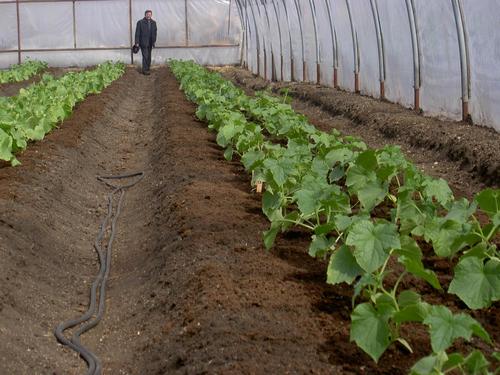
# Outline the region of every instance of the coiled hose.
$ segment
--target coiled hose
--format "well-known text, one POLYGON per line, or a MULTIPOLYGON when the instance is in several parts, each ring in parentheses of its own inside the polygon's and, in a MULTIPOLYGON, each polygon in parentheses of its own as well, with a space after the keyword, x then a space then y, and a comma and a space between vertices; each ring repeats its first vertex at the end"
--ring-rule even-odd
POLYGON ((81 345, 80 336, 94 327, 102 320, 105 310, 106 284, 109 276, 111 261, 112 246, 116 231, 116 224, 120 214, 126 190, 132 187, 141 181, 144 176, 144 172, 136 172, 132 173, 112 176, 96 176, 98 180, 113 189, 109 194, 107 198, 108 205, 107 214, 101 223, 99 232, 94 243, 94 248, 98 256, 99 262, 99 272, 91 285, 89 306, 85 313, 79 317, 60 323, 56 328, 54 334, 59 342, 77 352, 87 363, 88 369, 86 375, 101 375, 102 371, 102 365, 98 357, 82 344, 81 345), (135 178, 132 182, 122 185, 114 185, 109 181, 135 178), (102 243, 110 222, 111 224, 109 238, 107 245, 104 250, 102 243), (64 335, 64 331, 77 326, 80 326, 69 339, 64 335), (115 194, 119 194, 118 202, 115 210, 113 210, 113 199, 115 194))

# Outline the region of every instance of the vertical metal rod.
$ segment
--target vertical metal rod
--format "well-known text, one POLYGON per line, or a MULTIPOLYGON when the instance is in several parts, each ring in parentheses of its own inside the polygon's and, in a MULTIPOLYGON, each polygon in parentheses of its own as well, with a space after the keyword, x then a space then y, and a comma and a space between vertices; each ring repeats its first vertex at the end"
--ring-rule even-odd
POLYGON ((73 0, 72 4, 72 8, 73 26, 73 30, 74 46, 75 50, 77 48, 76 37, 76 19, 75 0, 73 0))
POLYGON ((187 1, 189 0, 185 0, 185 45, 188 46, 189 46, 189 35, 188 18, 188 5, 187 1))
POLYGON ((295 64, 294 65, 293 46, 291 32, 290 20, 288 11, 285 0, 282 0, 283 7, 284 7, 287 24, 289 37, 290 56, 291 70, 291 81, 295 81, 295 74, 294 70, 295 64))
POLYGON ((412 0, 406 0, 406 4, 410 27, 412 45, 413 53, 414 75, 414 108, 416 112, 420 110, 420 70, 420 49, 416 23, 414 6, 412 0))
POLYGON ((229 9, 228 22, 228 26, 227 33, 229 36, 230 31, 231 19, 231 12, 232 0, 229 0, 229 9))
POLYGON ((271 79, 274 83, 277 79, 276 74, 276 65, 275 60, 274 51, 271 51, 271 79))
POLYGON ((18 49, 18 64, 21 64, 21 41, 20 22, 20 17, 19 4, 19 0, 16 0, 16 9, 17 25, 17 29, 18 49))
POLYGON ((248 4, 250 5, 250 9, 252 13, 252 17, 254 25, 256 37, 257 59, 257 75, 260 76, 260 43, 259 32, 258 28, 255 14, 251 0, 248 0, 248 4))
MULTIPOLYGON (((297 14, 299 23, 299 27, 301 35, 301 49, 303 64, 303 68, 307 68, 307 66, 305 58, 305 53, 304 38, 302 22, 302 17, 299 5, 298 4, 297 0, 293 0, 297 14)), ((307 81, 307 73, 304 69, 303 74, 303 81, 307 81)))
POLYGON ((333 84, 334 88, 338 88, 338 68, 335 67, 334 69, 333 80, 333 84))
POLYGON ((338 48, 336 36, 336 32, 335 28, 333 24, 331 5, 329 0, 325 0, 328 15, 330 30, 332 45, 332 65, 334 73, 333 80, 333 84, 334 88, 337 88, 338 84, 337 72, 338 68, 338 48))
POLYGON ((309 4, 311 12, 312 19, 313 21, 314 33, 316 52, 316 80, 317 84, 320 84, 321 78, 321 57, 319 39, 318 37, 319 33, 316 15, 316 9, 314 3, 310 0, 309 0, 309 4))
POLYGON ((279 16, 278 14, 276 5, 275 0, 271 0, 273 7, 276 19, 278 30, 279 39, 280 51, 280 80, 282 81, 284 80, 283 73, 283 48, 282 35, 281 26, 279 20, 279 16))
MULTIPOLYGON (((135 42, 133 39, 133 32, 132 13, 132 0, 129 0, 129 39, 130 47, 132 47, 132 46, 135 42)), ((130 53, 131 59, 131 63, 133 66, 134 62, 134 55, 132 51, 130 53)))
POLYGON ((345 0, 347 8, 349 20, 351 28, 352 40, 353 45, 354 65, 355 92, 359 94, 359 49, 358 45, 357 32, 355 27, 351 9, 349 0, 345 0))
POLYGON ((377 0, 370 0, 372 12, 373 19, 376 32, 378 52, 379 64, 379 70, 380 92, 380 99, 385 99, 385 87, 384 83, 385 81, 385 53, 384 49, 383 38, 378 9, 377 0))
POLYGON ((459 49, 461 73, 462 104, 462 120, 467 122, 469 115, 469 105, 468 107, 470 89, 469 84, 469 74, 470 70, 469 66, 468 51, 465 28, 465 24, 460 2, 460 0, 452 0, 456 26, 459 49))

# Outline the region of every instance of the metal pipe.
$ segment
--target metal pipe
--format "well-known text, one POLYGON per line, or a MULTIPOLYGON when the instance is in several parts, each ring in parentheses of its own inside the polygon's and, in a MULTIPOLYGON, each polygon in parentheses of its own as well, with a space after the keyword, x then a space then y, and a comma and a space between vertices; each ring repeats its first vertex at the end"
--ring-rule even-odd
POLYGON ((382 32, 379 15, 378 8, 377 0, 370 0, 373 18, 376 32, 378 52, 379 64, 379 70, 380 92, 380 98, 385 100, 385 54, 383 40, 382 32))
POLYGON ((283 6, 284 7, 287 24, 289 37, 290 56, 291 70, 291 81, 295 81, 294 66, 293 46, 292 41, 291 31, 290 20, 287 7, 285 1, 286 0, 282 0, 283 6))
POLYGON ((469 72, 470 70, 468 65, 467 48, 465 32, 465 27, 463 15, 461 11, 460 0, 452 0, 453 9, 454 13, 458 40, 460 57, 461 75, 462 103, 462 120, 467 121, 469 114, 469 108, 468 104, 469 100, 469 72))
POLYGON ((338 60, 338 56, 336 40, 336 33, 332 20, 332 16, 331 5, 329 0, 324 0, 326 5, 328 16, 329 21, 330 33, 332 44, 332 66, 334 71, 333 80, 333 86, 336 88, 338 84, 337 77, 338 60))
POLYGON ((278 30, 280 45, 280 80, 282 81, 284 80, 283 65, 283 48, 282 35, 281 26, 279 20, 280 20, 277 9, 276 5, 275 0, 271 0, 273 7, 276 19, 278 30))
MULTIPOLYGON (((269 15, 267 9, 267 1, 266 3, 262 2, 262 4, 264 11, 267 28, 269 42, 271 51, 271 79, 272 81, 276 81, 276 68, 274 50, 274 46, 270 24, 269 15)), ((280 42, 281 44, 281 40, 280 38, 280 42)))
MULTIPOLYGON (((133 41, 133 32, 132 13, 132 0, 129 0, 129 43, 131 47, 135 41, 133 41)), ((130 51, 131 59, 131 64, 134 64, 134 55, 132 51, 130 51)))
POLYGON ((316 80, 317 84, 321 83, 321 65, 320 45, 318 37, 319 33, 318 28, 316 10, 315 6, 312 1, 313 0, 309 0, 309 6, 310 6, 313 23, 315 41, 316 51, 316 80))
POLYGON ((185 0, 185 38, 185 45, 188 46, 189 44, 189 33, 188 16, 188 7, 187 0, 185 0))
POLYGON ((354 62, 355 92, 358 93, 360 92, 359 85, 359 49, 358 45, 357 32, 354 23, 351 9, 350 5, 349 0, 345 0, 347 8, 349 20, 351 28, 352 40, 353 46, 354 62))
MULTIPOLYGON (((119 47, 88 47, 66 48, 55 48, 23 49, 19 50, 15 49, 5 50, 0 50, 0 53, 14 53, 19 52, 23 53, 36 52, 60 52, 83 51, 90 51, 123 50, 130 50, 130 47, 125 47, 121 46, 119 47)), ((209 45, 191 45, 187 47, 183 45, 159 46, 154 47, 157 49, 185 49, 208 48, 226 48, 239 47, 241 44, 213 44, 209 45)))
POLYGON ((238 14, 240 19, 241 29, 243 33, 242 40, 241 38, 240 59, 240 66, 246 68, 246 64, 244 58, 246 46, 246 38, 247 32, 244 14, 243 15, 243 10, 241 4, 239 0, 236 0, 235 2, 238 14))
POLYGON ((414 109, 419 112, 420 109, 420 58, 420 54, 419 39, 418 39, 414 5, 412 0, 406 0, 406 5, 409 19, 411 36, 412 46, 413 52, 414 74, 414 109))
POLYGON ((297 14, 298 18, 299 26, 301 37, 301 48, 303 64, 303 81, 307 81, 307 64, 305 58, 305 53, 304 38, 302 22, 302 16, 300 8, 298 4, 297 0, 293 0, 297 14))
POLYGON ((252 17, 254 25, 256 37, 257 57, 257 75, 260 76, 260 41, 258 28, 254 10, 252 5, 252 1, 248 0, 248 4, 250 5, 250 9, 252 13, 252 17))
MULTIPOLYGON (((264 34, 262 38, 263 42, 264 60, 264 79, 267 80, 267 56, 266 39, 264 34)), ((255 5, 257 9, 257 12, 259 16, 260 23, 262 24, 262 16, 260 10, 260 8, 258 4, 258 0, 255 0, 255 5)))
POLYGON ((18 51, 17 49, 18 55, 18 63, 21 64, 21 41, 20 22, 20 17, 19 4, 19 0, 17 0, 16 3, 16 7, 17 27, 17 31, 18 47, 18 51))

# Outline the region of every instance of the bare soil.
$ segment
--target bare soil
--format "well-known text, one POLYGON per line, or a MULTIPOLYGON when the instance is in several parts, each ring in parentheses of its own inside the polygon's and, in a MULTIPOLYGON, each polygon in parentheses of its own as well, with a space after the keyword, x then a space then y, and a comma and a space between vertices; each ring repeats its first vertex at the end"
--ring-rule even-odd
MULTIPOLYGON (((83 340, 103 361, 105 374, 254 374, 260 373, 319 374, 403 374, 421 356, 429 353, 429 343, 423 327, 415 326, 406 332, 416 352, 412 356, 396 345, 386 352, 377 366, 349 340, 350 288, 329 286, 325 282, 325 264, 307 256, 308 235, 296 229, 280 237, 273 252, 263 250, 261 235, 268 225, 261 211, 260 196, 250 189, 249 178, 239 163, 225 161, 212 133, 194 117, 195 106, 186 100, 169 70, 162 66, 146 77, 131 68, 100 95, 89 97, 76 108, 73 115, 43 141, 33 144, 20 156, 21 166, 0 168, 0 374, 84 374, 84 363, 73 352, 57 344, 52 332, 59 322, 78 315, 86 308, 88 287, 97 271, 97 262, 92 244, 105 209, 106 188, 95 179, 96 175, 145 170, 146 178, 127 193, 115 243, 105 319, 97 328, 84 336, 83 340)), ((499 309, 495 307, 476 315, 498 343, 499 309)), ((452 296, 443 296, 415 282, 415 286, 429 299, 444 303, 454 309, 464 307, 452 296)), ((458 349, 470 351, 469 344, 459 343, 458 349)), ((449 271, 445 264, 442 278, 449 271)), ((472 344, 485 348, 479 341, 472 344)))

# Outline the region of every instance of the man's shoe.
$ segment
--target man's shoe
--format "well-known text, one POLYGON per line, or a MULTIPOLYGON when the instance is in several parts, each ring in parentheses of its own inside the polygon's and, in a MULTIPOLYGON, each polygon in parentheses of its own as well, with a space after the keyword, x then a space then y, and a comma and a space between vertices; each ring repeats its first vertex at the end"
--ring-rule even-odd
POLYGON ((150 75, 150 71, 148 71, 150 70, 146 71, 145 70, 144 75, 150 75))

